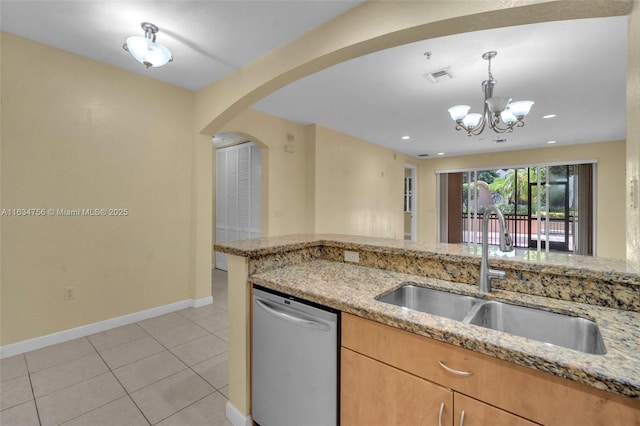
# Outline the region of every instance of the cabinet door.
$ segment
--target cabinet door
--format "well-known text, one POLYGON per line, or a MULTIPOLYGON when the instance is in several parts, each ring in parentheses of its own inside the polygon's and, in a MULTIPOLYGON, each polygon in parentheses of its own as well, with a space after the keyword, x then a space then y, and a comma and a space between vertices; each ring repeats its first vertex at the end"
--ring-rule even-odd
POLYGON ((447 389, 342 347, 341 354, 341 426, 378 425, 382 426, 403 425, 451 426, 453 414, 453 392, 447 389))
POLYGON ((498 426, 533 426, 537 424, 492 406, 460 394, 454 393, 454 426, 483 426, 487 425, 498 426))

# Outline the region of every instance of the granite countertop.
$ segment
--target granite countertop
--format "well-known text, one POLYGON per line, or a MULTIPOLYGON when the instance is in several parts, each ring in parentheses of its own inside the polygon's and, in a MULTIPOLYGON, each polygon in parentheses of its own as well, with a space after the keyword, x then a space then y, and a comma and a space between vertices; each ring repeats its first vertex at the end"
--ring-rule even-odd
MULTIPOLYGON (((404 240, 331 234, 299 234, 273 237, 267 237, 216 244, 215 249, 225 253, 248 257, 256 257, 299 249, 326 245, 355 250, 366 250, 386 254, 410 254, 427 258, 441 259, 446 258, 466 263, 480 264, 481 246, 474 244, 431 244, 404 240)), ((509 253, 500 252, 496 247, 490 247, 489 255, 493 266, 500 267, 513 267, 515 263, 520 270, 537 271, 561 275, 587 277, 616 281, 640 286, 640 272, 624 260, 575 255, 569 253, 541 252, 517 249, 509 253)))
MULTIPOLYGON (((640 323, 640 313, 571 302, 496 289, 488 295, 480 295, 477 286, 440 280, 325 260, 313 260, 252 275, 250 281, 259 285, 428 337, 524 366, 546 372, 603 390, 633 398, 640 399, 640 331, 636 325, 640 323), (376 301, 376 297, 398 288, 405 282, 480 297, 503 300, 525 306, 542 307, 559 312, 564 312, 591 319, 598 323, 607 352, 603 355, 593 355, 516 336, 376 301)), ((263 245, 259 250, 268 253, 268 245, 252 240, 251 247, 263 245)), ((301 244, 309 244, 309 238, 301 239, 301 244)), ((615 271, 624 274, 628 271, 615 271)))
POLYGON ((519 292, 495 289, 488 295, 479 295, 478 286, 467 280, 456 282, 393 271, 388 265, 400 256, 414 258, 419 265, 423 259, 457 263, 461 270, 476 271, 480 264, 481 249, 478 245, 430 244, 401 240, 341 235, 304 234, 237 241, 216 244, 215 250, 255 259, 279 257, 283 262, 271 261, 268 268, 258 268, 249 280, 266 287, 350 313, 520 365, 537 369, 596 388, 640 400, 640 314, 638 295, 640 284, 640 273, 625 261, 559 253, 541 253, 526 250, 504 253, 492 248, 489 253, 492 268, 526 271, 547 276, 554 281, 544 283, 545 287, 565 287, 565 277, 575 277, 575 290, 582 299, 544 297, 528 291, 519 292), (376 301, 376 297, 398 288, 405 282, 490 299, 494 299, 581 316, 597 321, 607 352, 603 355, 593 355, 516 336, 376 301), (298 257, 294 263, 287 261, 287 254, 314 247, 325 247, 375 253, 377 259, 368 267, 345 263, 333 258, 322 259, 298 257), (629 310, 615 309, 617 305, 579 303, 596 301, 601 291, 614 292, 629 310), (602 287, 583 285, 583 279, 591 279, 601 283, 602 287))

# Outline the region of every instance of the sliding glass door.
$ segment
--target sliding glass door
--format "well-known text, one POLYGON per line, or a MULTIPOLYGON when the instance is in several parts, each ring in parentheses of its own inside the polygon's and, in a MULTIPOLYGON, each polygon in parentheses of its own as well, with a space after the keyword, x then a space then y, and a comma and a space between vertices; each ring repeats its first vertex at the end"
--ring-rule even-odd
MULTIPOLYGON (((454 243, 481 244, 482 240, 481 228, 485 209, 490 205, 496 205, 504 215, 516 247, 548 251, 574 252, 578 254, 593 255, 594 167, 590 162, 585 164, 541 165, 491 169, 439 172, 438 181, 439 222, 438 227, 441 242, 454 243)), ((494 216, 488 219, 488 244, 493 245, 498 243, 498 223, 494 216)))
POLYGON ((553 166, 551 167, 530 168, 529 176, 540 176, 540 180, 528 183, 528 247, 546 249, 548 245, 551 250, 573 252, 573 223, 572 204, 573 198, 570 190, 573 186, 569 180, 573 180, 572 166, 553 166))

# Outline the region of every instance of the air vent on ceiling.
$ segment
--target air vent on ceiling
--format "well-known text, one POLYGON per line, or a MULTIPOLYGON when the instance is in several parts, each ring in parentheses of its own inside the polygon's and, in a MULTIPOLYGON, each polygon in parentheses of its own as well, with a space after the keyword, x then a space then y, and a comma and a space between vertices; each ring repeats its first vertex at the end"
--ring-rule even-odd
POLYGON ((427 80, 433 84, 435 84, 443 81, 452 79, 454 77, 451 71, 451 67, 446 67, 438 70, 431 71, 423 75, 427 80))
POLYGON ((428 154, 420 154, 417 156, 422 157, 427 157, 430 155, 428 154))

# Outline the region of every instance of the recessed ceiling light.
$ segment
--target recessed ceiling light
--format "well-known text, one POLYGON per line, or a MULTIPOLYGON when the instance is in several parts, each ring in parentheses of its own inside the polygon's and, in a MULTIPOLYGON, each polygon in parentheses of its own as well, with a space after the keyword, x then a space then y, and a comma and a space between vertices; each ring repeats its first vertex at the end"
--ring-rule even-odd
POLYGON ((547 144, 554 144, 557 142, 554 140, 549 140, 551 141, 547 141, 547 144))
POLYGON ((402 138, 400 139, 405 140, 409 140, 410 138, 410 136, 402 136, 402 138))
POLYGON ((442 156, 446 154, 444 152, 440 152, 436 154, 439 156, 442 156))
POLYGON ((541 118, 547 119, 552 118, 554 118, 558 115, 554 114, 549 114, 545 115, 541 118))

